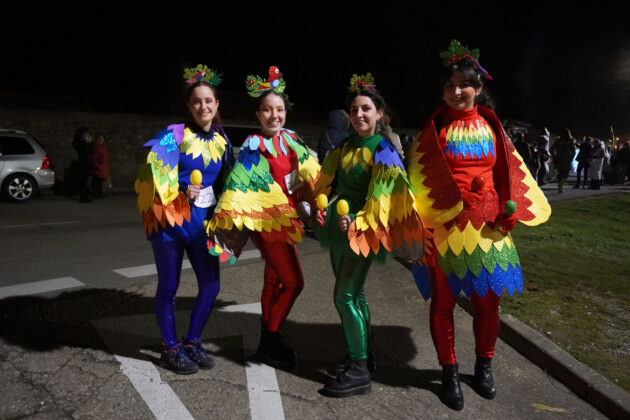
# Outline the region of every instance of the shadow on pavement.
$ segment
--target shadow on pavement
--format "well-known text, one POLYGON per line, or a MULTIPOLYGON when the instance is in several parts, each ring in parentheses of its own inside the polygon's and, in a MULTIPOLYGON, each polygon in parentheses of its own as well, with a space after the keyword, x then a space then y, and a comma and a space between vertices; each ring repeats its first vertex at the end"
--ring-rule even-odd
MULTIPOLYGON (((96 349, 111 354, 156 362, 157 358, 147 352, 160 354, 160 339, 157 332, 154 337, 145 325, 149 324, 157 330, 153 316, 153 298, 113 289, 90 289, 67 292, 52 298, 29 296, 8 298, 0 301, 0 338, 8 344, 16 345, 28 351, 45 352, 64 347, 96 349), (91 322, 109 318, 122 320, 124 328, 108 329, 105 333, 118 344, 113 352, 103 341, 103 331, 97 331, 91 322)), ((418 370, 408 364, 418 352, 412 339, 411 328, 391 325, 372 326, 373 343, 377 368, 373 375, 373 381, 396 387, 421 387, 437 394, 441 373, 436 370, 418 370)), ((283 329, 283 333, 298 353, 299 365, 291 374, 317 382, 324 382, 328 367, 345 356, 346 348, 341 324, 298 323, 288 320, 283 329)), ((203 342, 214 343, 214 354, 243 365, 252 359, 253 350, 243 350, 243 340, 240 336, 246 325, 248 331, 255 331, 256 337, 246 337, 250 342, 258 340, 260 315, 242 312, 225 312, 216 310, 234 304, 234 302, 217 300, 210 320, 204 332, 203 342), (223 331, 223 337, 213 337, 213 332, 219 328, 223 331), (235 329, 226 336, 226 325, 235 329)), ((195 299, 191 297, 178 297, 176 303, 177 313, 192 309, 195 299)))

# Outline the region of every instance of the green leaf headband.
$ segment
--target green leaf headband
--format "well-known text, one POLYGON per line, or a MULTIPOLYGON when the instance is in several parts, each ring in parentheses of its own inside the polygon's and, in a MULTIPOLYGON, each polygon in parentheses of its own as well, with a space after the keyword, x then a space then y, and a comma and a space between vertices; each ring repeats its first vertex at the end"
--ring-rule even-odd
POLYGON ((286 83, 282 77, 282 74, 276 66, 271 66, 269 69, 269 77, 265 80, 261 77, 257 75, 249 75, 246 79, 246 87, 249 95, 255 98, 260 97, 263 93, 271 90, 279 94, 283 93, 286 87, 286 83))
POLYGON ((369 73, 362 75, 353 74, 350 80, 350 84, 349 91, 354 92, 361 90, 367 90, 371 91, 376 92, 376 89, 373 76, 369 73))
POLYGON ((440 53, 440 57, 445 67, 448 67, 461 61, 467 61, 474 68, 478 70, 488 79, 492 80, 492 78, 484 68, 480 64, 478 61, 480 53, 478 49, 469 50, 467 46, 462 45, 459 41, 453 39, 449 45, 448 49, 440 53))
POLYGON ((214 70, 207 67, 206 65, 199 64, 195 67, 189 68, 184 69, 183 77, 188 85, 191 85, 197 82, 201 81, 205 81, 209 83, 214 86, 218 85, 222 82, 222 78, 223 74, 218 73, 214 70))

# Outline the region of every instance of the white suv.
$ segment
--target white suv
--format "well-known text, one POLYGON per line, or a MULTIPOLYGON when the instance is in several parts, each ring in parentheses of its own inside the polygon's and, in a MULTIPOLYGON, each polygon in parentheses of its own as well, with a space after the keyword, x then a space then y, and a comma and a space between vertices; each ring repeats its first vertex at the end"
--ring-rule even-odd
POLYGON ((18 202, 24 202, 35 196, 42 190, 52 188, 55 182, 55 174, 50 161, 44 149, 34 137, 24 131, 0 129, 0 184, 2 193, 10 200, 18 202))

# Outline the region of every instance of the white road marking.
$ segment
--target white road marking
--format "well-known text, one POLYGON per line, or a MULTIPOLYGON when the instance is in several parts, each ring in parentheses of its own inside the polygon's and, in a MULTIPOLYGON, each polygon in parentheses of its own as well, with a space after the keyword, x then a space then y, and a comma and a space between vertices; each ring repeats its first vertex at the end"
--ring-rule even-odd
POLYGON ((72 277, 61 277, 63 278, 58 278, 40 281, 9 286, 0 287, 0 300, 8 297, 32 295, 49 292, 84 286, 85 284, 72 277))
MULTIPOLYGON (((155 275, 157 272, 155 264, 150 264, 146 265, 132 267, 122 268, 111 270, 116 273, 128 278, 133 278, 152 275, 155 275)), ((243 251, 238 261, 244 261, 244 260, 260 258, 261 255, 258 249, 249 250, 243 251)), ((190 260, 185 259, 182 265, 182 269, 191 269, 190 260)))
MULTIPOLYGON (((129 354, 146 345, 146 340, 157 340, 153 334, 159 335, 153 314, 142 314, 142 315, 108 318, 91 321, 96 330, 121 364, 121 369, 157 418, 192 418, 170 386, 159 378, 159 370, 149 361, 120 356, 116 354, 129 354), (128 335, 123 341, 121 335, 128 335), (180 410, 175 414, 171 409, 180 410), (144 337, 151 335, 150 339, 144 337)), ((253 420, 284 419, 283 407, 275 369, 265 365, 254 363, 247 363, 246 368, 247 387, 250 404, 250 413, 253 420)), ((242 326, 241 331, 225 330, 221 331, 221 325, 215 325, 210 329, 213 337, 231 336, 242 333, 244 349, 248 351, 256 348, 258 337, 258 324, 253 322, 242 326)), ((232 305, 216 309, 219 312, 261 314, 260 302, 246 304, 232 305)), ((186 319, 190 316, 177 312, 176 319, 186 319)))
MULTIPOLYGON (((250 404, 250 411, 252 420, 285 419, 282 402, 275 369, 267 365, 247 362, 246 367, 247 384, 250 404)), ((261 314, 261 304, 259 302, 247 304, 232 305, 217 309, 221 312, 235 312, 255 314, 261 314)), ((250 350, 255 347, 256 339, 250 332, 243 337, 243 343, 246 349, 250 350)))
POLYGON ((129 379, 138 392, 142 397, 153 414, 158 420, 163 419, 193 419, 193 417, 179 399, 170 386, 162 381, 158 369, 151 362, 115 355, 116 359, 120 362, 122 371, 129 379))
POLYGON ((259 258, 261 257, 260 251, 257 249, 254 249, 250 250, 246 250, 242 252, 237 261, 243 261, 243 260, 259 258))
MULTIPOLYGON (((156 264, 149 264, 145 265, 125 268, 116 269, 112 270, 116 273, 128 278, 133 278, 145 276, 153 275, 157 274, 156 264)), ((184 258, 182 265, 182 269, 190 269, 191 267, 190 261, 184 258)))
POLYGON ((247 363, 246 368, 246 372, 250 404, 250 413, 253 420, 284 419, 284 413, 275 369, 264 364, 247 363))
POLYGON ((75 224, 80 222, 78 221, 61 221, 57 222, 48 222, 32 224, 10 225, 4 226, 0 226, 0 228, 7 229, 11 229, 28 227, 45 226, 50 226, 66 224, 75 224))

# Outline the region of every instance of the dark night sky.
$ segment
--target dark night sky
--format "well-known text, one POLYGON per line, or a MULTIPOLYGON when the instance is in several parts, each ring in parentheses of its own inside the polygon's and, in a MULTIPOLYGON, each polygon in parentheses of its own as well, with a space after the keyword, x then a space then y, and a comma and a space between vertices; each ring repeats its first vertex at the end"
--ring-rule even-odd
POLYGON ((598 2, 597 7, 579 8, 576 3, 520 2, 520 6, 503 6, 503 2, 469 2, 422 6, 409 2, 381 2, 378 8, 367 2, 325 8, 324 3, 293 2, 291 8, 282 8, 279 3, 255 3, 233 1, 221 6, 190 4, 188 8, 156 9, 154 2, 149 3, 141 13, 109 4, 82 6, 77 10, 60 10, 58 6, 35 6, 31 3, 2 17, 10 22, 1 26, 2 67, 0 71, 0 92, 47 94, 74 97, 94 111, 152 113, 168 109, 166 104, 180 81, 182 64, 205 63, 225 74, 221 90, 243 91, 246 74, 265 74, 269 65, 276 64, 284 74, 292 100, 299 106, 321 114, 342 104, 350 74, 372 72, 378 87, 395 112, 397 125, 417 128, 439 102, 441 90, 438 80, 440 65, 438 55, 453 37, 482 52, 480 61, 495 79, 487 85, 496 100, 499 117, 529 121, 539 128, 543 123, 556 132, 567 126, 577 135, 608 136, 612 124, 619 135, 630 136, 630 37, 626 14, 598 2), (301 13, 299 6, 311 8, 301 13))

